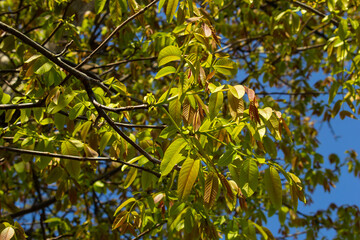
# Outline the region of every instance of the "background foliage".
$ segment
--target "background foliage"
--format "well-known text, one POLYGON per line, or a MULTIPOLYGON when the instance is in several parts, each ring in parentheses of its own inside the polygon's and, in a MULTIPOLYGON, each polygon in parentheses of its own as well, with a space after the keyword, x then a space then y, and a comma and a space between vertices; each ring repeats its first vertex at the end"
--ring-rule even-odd
POLYGON ((360 42, 359 3, 354 0, 329 0, 309 1, 259 0, 249 1, 218 0, 212 1, 142 0, 49 0, 45 1, 5 0, 0 2, 0 132, 1 182, 0 195, 1 239, 57 239, 61 238, 76 239, 161 238, 168 239, 258 239, 285 238, 305 234, 308 239, 315 239, 320 229, 336 229, 337 239, 359 239, 360 215, 358 206, 331 206, 310 216, 296 210, 299 204, 312 203, 311 195, 318 186, 330 191, 338 181, 342 166, 347 165, 350 173, 359 176, 360 166, 356 151, 349 151, 347 159, 339 159, 338 155, 323 156, 317 152, 318 142, 314 119, 330 123, 335 116, 355 118, 359 111, 359 47, 360 42), (277 215, 282 228, 272 234, 264 225, 273 214, 277 215), (310 76, 319 72, 326 78, 316 80, 310 76), (305 231, 294 233, 297 228, 305 231))

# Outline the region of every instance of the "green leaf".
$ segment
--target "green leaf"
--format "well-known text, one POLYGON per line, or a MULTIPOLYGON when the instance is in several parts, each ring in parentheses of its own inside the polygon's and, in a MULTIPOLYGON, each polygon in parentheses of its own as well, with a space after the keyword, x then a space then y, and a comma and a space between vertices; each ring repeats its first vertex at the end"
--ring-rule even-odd
POLYGON ((223 93, 221 92, 215 92, 210 95, 209 104, 209 116, 211 121, 216 117, 220 110, 223 104, 223 93))
POLYGON ((186 199, 186 198, 190 193, 194 183, 195 183, 199 170, 200 164, 200 160, 193 160, 192 158, 188 157, 183 164, 180 171, 178 181, 178 187, 177 191, 179 199, 182 200, 186 199))
POLYGON ((176 61, 181 59, 181 55, 182 53, 180 49, 178 47, 174 46, 168 46, 166 47, 160 51, 158 58, 159 67, 173 61, 176 61))
POLYGON ((240 173, 239 177, 240 177, 239 181, 239 185, 238 185, 245 197, 250 197, 256 190, 258 184, 258 180, 259 172, 258 167, 256 163, 256 161, 250 159, 246 159, 242 164, 240 168, 240 173))
POLYGON ((342 19, 340 22, 338 29, 338 34, 340 38, 340 39, 344 41, 346 39, 348 30, 348 24, 346 19, 342 19))
POLYGON ((279 175, 277 171, 274 167, 270 166, 269 168, 265 170, 264 179, 265 188, 269 195, 271 203, 276 209, 280 209, 282 205, 282 191, 281 180, 279 175))
POLYGON ((178 129, 174 126, 169 126, 167 127, 161 131, 160 136, 159 134, 159 138, 165 139, 173 137, 177 134, 178 129))
POLYGON ((47 178, 46 179, 46 183, 49 184, 56 182, 63 174, 64 172, 62 168, 58 166, 58 167, 53 168, 50 172, 47 178))
POLYGON ((72 178, 73 177, 74 179, 78 179, 79 175, 80 175, 81 167, 81 163, 80 161, 72 160, 67 160, 66 163, 65 167, 68 172, 72 178))
POLYGON ((232 163, 232 162, 236 157, 236 153, 233 149, 229 148, 231 149, 227 149, 225 153, 221 155, 217 163, 218 166, 226 166, 232 163))
POLYGON ((223 58, 216 61, 216 62, 213 66, 216 71, 217 72, 226 75, 235 75, 237 71, 235 63, 231 60, 229 59, 223 58))
POLYGON ((99 14, 104 8, 107 0, 95 0, 95 10, 96 14, 99 14))
POLYGON ((114 214, 114 216, 117 215, 118 212, 120 212, 120 210, 129 204, 133 202, 136 202, 136 199, 134 198, 130 198, 128 199, 119 206, 116 210, 114 214))
POLYGON ((277 149, 275 144, 269 137, 265 136, 263 139, 263 143, 265 150, 270 156, 271 158, 275 159, 277 156, 277 149))
POLYGON ((160 12, 166 0, 160 0, 159 3, 158 8, 158 12, 160 12))
POLYGON ((35 73, 41 75, 42 75, 49 71, 53 68, 53 64, 48 62, 45 62, 41 67, 37 69, 35 73))
POLYGON ((72 120, 76 119, 78 116, 82 115, 84 110, 85 110, 85 105, 81 102, 79 103, 78 103, 70 110, 69 115, 69 119, 72 120))
POLYGON ((181 103, 179 99, 180 98, 175 98, 174 100, 169 103, 169 113, 170 115, 173 119, 179 128, 181 125, 181 103))
POLYGON ((162 177, 163 176, 165 176, 170 173, 175 165, 185 157, 179 152, 186 147, 187 143, 183 138, 178 138, 172 143, 170 145, 167 149, 164 155, 164 157, 162 161, 160 167, 162 177))
POLYGON ((328 104, 330 105, 337 94, 337 92, 340 86, 336 81, 334 81, 331 86, 330 88, 329 95, 328 104))
POLYGON ((175 14, 176 9, 178 5, 179 0, 168 0, 167 3, 166 14, 167 20, 170 24, 171 23, 173 18, 175 14))
POLYGON ((211 172, 208 173, 205 183, 204 196, 204 203, 207 208, 209 208, 213 206, 215 202, 218 190, 218 178, 215 173, 211 172))
POLYGON ((155 79, 158 79, 165 76, 176 72, 176 69, 173 67, 171 66, 167 66, 163 68, 156 74, 155 79))
POLYGON ((124 189, 126 189, 133 183, 136 178, 137 174, 137 168, 131 168, 127 175, 127 176, 124 182, 124 189))
POLYGON ((100 153, 101 154, 102 154, 104 150, 107 145, 107 144, 111 138, 113 134, 111 133, 113 132, 108 131, 110 132, 105 132, 101 138, 100 143, 99 149, 100 153))
POLYGON ((74 144, 69 141, 64 141, 61 145, 61 154, 66 155, 73 155, 77 156, 79 155, 79 151, 78 150, 74 145, 74 144))

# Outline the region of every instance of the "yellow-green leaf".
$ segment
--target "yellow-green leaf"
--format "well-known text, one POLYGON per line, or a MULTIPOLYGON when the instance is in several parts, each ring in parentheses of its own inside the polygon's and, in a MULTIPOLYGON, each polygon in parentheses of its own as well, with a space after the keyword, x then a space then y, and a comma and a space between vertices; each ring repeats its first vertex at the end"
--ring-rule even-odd
POLYGON ((271 203, 276 209, 280 209, 282 205, 282 189, 280 177, 277 171, 274 167, 270 166, 269 168, 265 170, 264 179, 265 188, 269 195, 271 203))
POLYGON ((250 197, 256 190, 258 183, 259 170, 255 160, 247 159, 242 163, 242 164, 240 168, 239 183, 238 185, 245 197, 250 197))
POLYGON ((165 76, 176 72, 176 69, 173 67, 171 66, 167 66, 163 68, 156 74, 155 79, 158 79, 165 76))
POLYGON ((136 178, 137 174, 137 168, 131 168, 127 175, 127 176, 124 182, 124 189, 126 189, 133 183, 136 178))
POLYGON ((61 144, 61 154, 66 155, 77 155, 77 156, 79 155, 79 151, 77 149, 74 144, 73 145, 70 141, 66 141, 61 144))
POLYGON ((162 161, 160 167, 162 177, 163 176, 165 176, 170 173, 174 166, 180 161, 185 158, 180 152, 187 144, 187 142, 182 138, 178 138, 180 139, 177 139, 172 143, 170 145, 167 149, 164 155, 164 157, 162 161))
POLYGON ((179 0, 168 0, 167 5, 166 11, 166 15, 168 22, 172 22, 172 20, 175 14, 176 9, 178 5, 179 0))
POLYGON ((100 142, 100 146, 99 149, 101 155, 104 150, 107 144, 111 138, 112 136, 112 132, 105 132, 101 138, 100 142))
POLYGON ((216 117, 220 110, 222 105, 223 105, 223 93, 221 92, 215 92, 210 95, 209 104, 209 114, 210 120, 212 120, 216 117))
POLYGON ((166 47, 160 51, 158 58, 159 67, 169 62, 176 61, 181 59, 181 51, 178 47, 174 46, 168 46, 166 47))
POLYGON ((180 98, 175 98, 174 100, 169 103, 169 113, 170 115, 173 119, 177 125, 179 127, 180 127, 181 121, 181 114, 182 116, 181 107, 181 103, 179 99, 180 98))
POLYGON ((129 204, 136 201, 136 199, 134 198, 130 198, 128 199, 119 206, 116 210, 114 214, 114 217, 119 211, 120 213, 120 210, 129 204))
POLYGON ((72 160, 67 160, 66 163, 65 167, 68 172, 72 178, 73 177, 74 179, 78 179, 78 178, 80 174, 81 168, 80 164, 82 163, 80 161, 72 160))
POLYGON ((95 10, 96 14, 99 14, 104 8, 107 0, 95 0, 95 10))
POLYGON ((233 86, 229 85, 229 89, 231 93, 232 93, 234 97, 238 99, 242 98, 245 94, 245 90, 244 86, 240 85, 233 86))
POLYGON ((183 200, 189 195, 198 175, 200 164, 200 160, 193 160, 192 158, 188 157, 183 164, 179 174, 178 183, 178 189, 177 189, 179 200, 183 200))

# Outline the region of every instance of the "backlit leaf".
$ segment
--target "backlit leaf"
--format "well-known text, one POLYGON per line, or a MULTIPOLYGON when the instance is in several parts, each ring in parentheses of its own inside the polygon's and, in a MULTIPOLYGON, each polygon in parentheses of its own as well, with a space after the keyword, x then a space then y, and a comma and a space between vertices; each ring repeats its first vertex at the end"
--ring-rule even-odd
POLYGON ((185 158, 185 157, 179 152, 186 147, 187 143, 183 138, 178 138, 172 143, 170 145, 165 152, 164 157, 162 161, 160 167, 162 177, 163 176, 165 176, 170 173, 175 165, 180 161, 185 158))
POLYGON ((229 85, 229 90, 235 98, 239 99, 243 97, 245 93, 245 89, 242 85, 238 85, 234 86, 229 85))
POLYGON ((2 240, 9 240, 14 236, 15 232, 14 228, 10 226, 8 227, 7 227, 1 231, 0 238, 2 240))
POLYGON ((104 8, 107 0, 95 0, 95 10, 96 14, 99 14, 104 8))
POLYGON ((178 182, 178 188, 177 190, 179 199, 182 200, 186 199, 186 198, 190 193, 194 183, 196 181, 199 170, 200 164, 200 160, 193 160, 192 158, 188 157, 182 165, 179 175, 178 182))
POLYGON ((215 173, 211 172, 207 175, 207 177, 205 183, 204 198, 204 202, 205 206, 209 208, 213 206, 215 202, 218 190, 218 179, 215 173))
POLYGON ((134 198, 130 198, 128 199, 121 204, 116 210, 114 214, 114 216, 118 214, 117 213, 121 211, 121 209, 128 205, 129 204, 133 202, 136 202, 136 199, 134 198))
POLYGON ((245 159, 240 168, 239 181, 239 185, 238 185, 245 197, 250 197, 256 190, 258 184, 258 180, 259 172, 258 167, 256 163, 256 161, 249 159, 245 159))
POLYGON ((269 195, 271 203, 276 209, 280 209, 282 205, 282 189, 280 177, 277 171, 274 167, 271 166, 265 170, 264 179, 265 188, 269 195))
POLYGON ((174 61, 176 61, 181 59, 181 51, 178 47, 174 46, 168 46, 166 47, 160 51, 158 58, 159 67, 160 66, 164 65, 167 63, 174 61))
POLYGON ((212 120, 216 117, 220 110, 223 104, 223 93, 221 92, 215 92, 210 95, 209 104, 209 114, 210 120, 212 120))
POLYGON ((180 98, 175 98, 174 100, 169 103, 169 113, 170 115, 173 119, 177 125, 179 127, 181 124, 181 103, 179 99, 180 98))
POLYGON ((135 180, 137 175, 137 170, 138 172, 137 168, 130 168, 130 171, 128 173, 126 178, 124 182, 124 189, 128 188, 134 181, 135 180))
POLYGON ((176 72, 176 69, 173 67, 171 66, 167 66, 163 68, 156 74, 155 79, 158 79, 165 76, 176 72))
POLYGON ((168 0, 167 3, 166 14, 167 20, 168 22, 172 22, 172 20, 175 14, 175 12, 177 8, 179 0, 168 0))

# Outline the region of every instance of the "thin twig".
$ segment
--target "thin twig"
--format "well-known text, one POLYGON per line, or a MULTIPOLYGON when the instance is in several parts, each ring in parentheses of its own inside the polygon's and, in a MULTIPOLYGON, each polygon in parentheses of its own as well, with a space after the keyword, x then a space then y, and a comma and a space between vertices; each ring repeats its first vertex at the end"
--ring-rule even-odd
POLYGON ((149 8, 159 1, 160 0, 155 0, 153 1, 147 5, 142 9, 135 13, 131 16, 128 18, 118 26, 116 27, 114 31, 112 31, 110 35, 91 53, 79 64, 78 65, 76 68, 77 69, 84 65, 86 63, 102 48, 109 42, 112 37, 128 23, 134 19, 138 16, 142 14, 149 8))
POLYGON ((44 46, 45 46, 45 45, 55 34, 60 28, 64 23, 64 21, 60 21, 58 24, 48 37, 49 38, 45 39, 41 45, 44 46))
MULTIPOLYGON (((294 4, 302 8, 319 16, 323 18, 327 17, 327 15, 316 9, 304 3, 297 1, 293 0, 295 1, 292 1, 294 4)), ((329 20, 336 26, 340 25, 339 24, 339 22, 337 20, 333 19, 329 20)))
POLYGON ((60 57, 65 54, 68 49, 74 41, 72 39, 70 42, 66 44, 63 50, 59 53, 54 56, 59 57, 60 57))
POLYGON ((98 103, 96 103, 98 106, 105 110, 115 112, 117 113, 125 111, 130 111, 138 109, 148 109, 149 107, 149 105, 145 104, 137 105, 133 106, 129 106, 116 108, 109 107, 98 103))
POLYGON ((138 235, 138 236, 132 239, 133 240, 137 240, 144 236, 145 235, 149 233, 155 229, 161 226, 166 223, 165 221, 163 222, 158 223, 151 228, 146 230, 138 235))
POLYGON ((152 170, 133 164, 126 162, 123 161, 119 159, 117 160, 112 159, 108 157, 85 157, 69 155, 65 155, 47 152, 38 151, 32 150, 28 150, 24 149, 1 146, 0 145, 0 150, 2 150, 19 153, 24 154, 29 154, 41 156, 53 157, 63 159, 68 159, 78 161, 96 161, 115 162, 119 163, 133 167, 151 173, 156 176, 158 177, 162 176, 160 174, 152 170))
POLYGON ((155 60, 158 58, 156 57, 141 57, 143 58, 130 59, 122 60, 117 62, 104 65, 96 66, 89 69, 91 70, 100 68, 104 68, 117 66, 122 64, 126 64, 132 62, 138 61, 151 60, 155 60))

